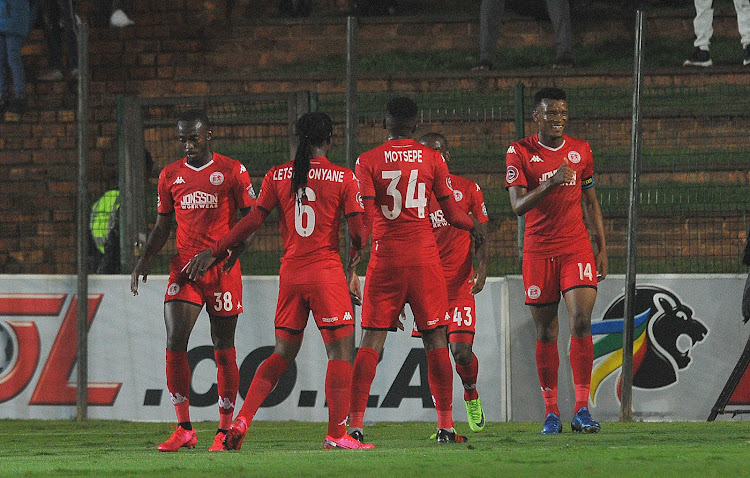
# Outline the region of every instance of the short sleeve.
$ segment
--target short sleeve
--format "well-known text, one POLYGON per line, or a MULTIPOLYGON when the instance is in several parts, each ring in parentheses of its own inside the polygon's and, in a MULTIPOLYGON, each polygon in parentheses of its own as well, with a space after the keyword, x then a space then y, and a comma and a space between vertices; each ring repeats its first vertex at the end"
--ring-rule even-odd
POLYGON ((520 147, 516 142, 508 148, 506 155, 506 188, 517 186, 527 187, 528 183, 523 170, 523 159, 521 153, 520 147))
POLYGON ((268 172, 265 176, 262 183, 260 192, 257 199, 256 205, 261 208, 269 212, 273 210, 278 204, 278 193, 276 190, 275 183, 273 179, 276 169, 275 167, 268 171, 268 172))
POLYGON ((256 195, 248 172, 244 165, 236 160, 233 169, 233 174, 235 178, 233 182, 233 194, 236 202, 239 209, 245 209, 256 205, 256 195))
POLYGON ((367 164, 360 155, 357 161, 355 168, 356 177, 359 182, 360 192, 363 197, 369 197, 374 198, 376 194, 371 173, 367 168, 367 164))
POLYGON ((488 216, 487 211, 481 190, 478 184, 475 183, 471 183, 472 188, 471 193, 471 198, 470 211, 473 217, 477 219, 480 223, 484 223, 489 220, 488 216))
POLYGON ((584 145, 586 146, 585 150, 587 154, 587 156, 582 174, 584 179, 587 178, 592 177, 594 173, 593 162, 593 155, 589 142, 584 145))
POLYGON ((346 177, 344 187, 344 211, 345 215, 364 212, 364 208, 359 185, 357 178, 353 172, 349 170, 344 173, 346 177))
POLYGON ((435 172, 432 190, 436 198, 439 200, 453 194, 453 190, 446 161, 439 152, 435 152, 435 158, 434 162, 435 166, 435 172))
POLYGON ((166 168, 161 171, 158 182, 157 211, 159 214, 169 214, 174 212, 174 202, 169 188, 167 176, 166 168))

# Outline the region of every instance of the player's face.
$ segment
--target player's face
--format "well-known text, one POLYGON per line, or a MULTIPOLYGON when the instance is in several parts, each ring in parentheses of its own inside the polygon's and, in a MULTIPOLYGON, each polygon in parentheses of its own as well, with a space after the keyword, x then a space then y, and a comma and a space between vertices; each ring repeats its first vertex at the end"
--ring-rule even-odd
POLYGON ((555 147, 561 143, 564 130, 568 120, 568 108, 566 100, 554 100, 544 99, 534 112, 534 120, 538 125, 538 131, 541 139, 544 144, 555 147))
POLYGON ((211 159, 210 141, 212 132, 199 120, 191 121, 179 121, 177 126, 178 132, 178 139, 187 158, 187 162, 192 165, 203 165, 211 159))

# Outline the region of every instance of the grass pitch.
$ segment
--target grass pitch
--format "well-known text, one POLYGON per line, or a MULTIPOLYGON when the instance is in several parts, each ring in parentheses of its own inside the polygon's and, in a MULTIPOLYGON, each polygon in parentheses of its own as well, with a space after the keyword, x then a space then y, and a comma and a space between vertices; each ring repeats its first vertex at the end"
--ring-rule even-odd
MULTIPOLYGON (((322 450, 322 442, 327 428, 321 423, 275 422, 254 422, 240 452, 208 453, 215 429, 214 422, 194 423, 198 436, 198 446, 192 450, 183 449, 176 453, 159 453, 155 447, 173 431, 168 424, 109 421, 90 421, 83 423, 62 421, 0 420, 0 476, 227 476, 296 477, 301 476, 394 477, 595 476, 715 476, 719 477, 748 476, 747 458, 750 453, 750 425, 746 422, 603 423, 602 433, 587 435, 570 433, 568 424, 561 436, 543 436, 539 434, 541 423, 488 423, 482 433, 469 433, 469 443, 457 445, 438 445, 426 438, 435 430, 430 423, 384 423, 365 428, 366 438, 377 446, 371 451, 322 450)), ((468 432, 466 424, 457 423, 459 432, 468 432)))

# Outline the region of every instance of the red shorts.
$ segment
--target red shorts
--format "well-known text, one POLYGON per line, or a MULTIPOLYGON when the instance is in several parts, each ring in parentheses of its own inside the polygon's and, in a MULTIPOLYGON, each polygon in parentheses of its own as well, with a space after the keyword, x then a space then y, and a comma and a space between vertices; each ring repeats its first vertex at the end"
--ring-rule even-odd
MULTIPOLYGON (((470 287, 466 287, 462 292, 459 297, 449 300, 449 304, 448 313, 450 321, 447 328, 448 340, 453 343, 459 342, 464 343, 473 344, 476 327, 475 302, 475 298, 470 292, 470 287)), ((412 332, 412 337, 421 337, 421 335, 415 326, 412 332)))
POLYGON ((203 277, 194 281, 189 280, 185 274, 180 272, 174 264, 180 265, 176 258, 172 265, 169 280, 169 284, 165 296, 164 302, 181 301, 195 304, 201 307, 205 304, 208 315, 225 317, 237 315, 243 311, 242 296, 241 269, 238 262, 227 275, 221 269, 221 263, 208 269, 203 277))
POLYGON ((311 312, 326 344, 347 336, 353 333, 354 322, 352 304, 343 270, 340 266, 336 269, 324 269, 319 272, 319 282, 295 284, 293 279, 296 275, 293 270, 280 270, 280 285, 275 320, 276 333, 280 338, 292 342, 298 342, 302 340, 304 330, 311 312))
POLYGON ((585 287, 597 288, 597 274, 594 256, 591 250, 557 256, 552 258, 532 258, 524 257, 522 271, 525 290, 526 304, 540 306, 559 303, 560 295, 574 288, 585 287))
POLYGON ((419 330, 428 330, 448 325, 447 311, 448 307, 446 284, 441 263, 429 265, 393 267, 389 266, 381 267, 377 265, 373 267, 372 262, 367 272, 362 309, 362 329, 368 329, 396 331, 399 320, 399 315, 405 304, 409 303, 415 319, 415 327, 419 330))

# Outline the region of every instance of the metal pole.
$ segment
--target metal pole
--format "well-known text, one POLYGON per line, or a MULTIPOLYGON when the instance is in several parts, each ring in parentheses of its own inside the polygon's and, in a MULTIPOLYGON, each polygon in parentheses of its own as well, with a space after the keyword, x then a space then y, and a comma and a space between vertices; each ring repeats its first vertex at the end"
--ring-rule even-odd
POLYGON ((88 138, 88 31, 88 25, 77 20, 77 46, 79 63, 78 88, 78 119, 77 123, 78 135, 78 187, 77 210, 78 215, 77 228, 77 295, 78 299, 77 312, 77 421, 85 421, 87 417, 88 397, 88 349, 87 345, 88 321, 88 227, 89 212, 88 195, 88 166, 87 162, 88 138))
MULTIPOLYGON (((514 93, 515 125, 515 140, 522 140, 525 136, 525 119, 524 96, 524 84, 520 82, 515 84, 514 93)), ((517 226, 518 231, 517 236, 517 242, 519 262, 519 273, 522 267, 524 241, 525 225, 524 216, 517 216, 517 226)))
POLYGON ((634 306, 636 291, 637 230, 638 208, 638 180, 642 138, 641 117, 641 103, 643 84, 642 72, 644 45, 644 13, 641 9, 636 14, 633 106, 631 148, 630 190, 628 222, 626 286, 623 335, 622 387, 621 391, 622 397, 620 420, 624 421, 632 419, 633 350, 634 318, 635 313, 634 306))
MULTIPOLYGON (((358 147, 357 136, 358 132, 357 113, 357 67, 358 57, 357 53, 358 25, 356 16, 347 16, 347 45, 346 68, 346 164, 350 169, 354 170, 357 156, 358 156, 358 147)), ((347 225, 346 244, 346 257, 349 258, 349 251, 351 247, 351 243, 347 225)), ((356 344, 355 334, 351 335, 352 346, 351 350, 355 350, 356 344)), ((354 315, 353 320, 356 326, 356 308, 353 307, 354 315)), ((353 363, 354 356, 350 359, 353 363)))

